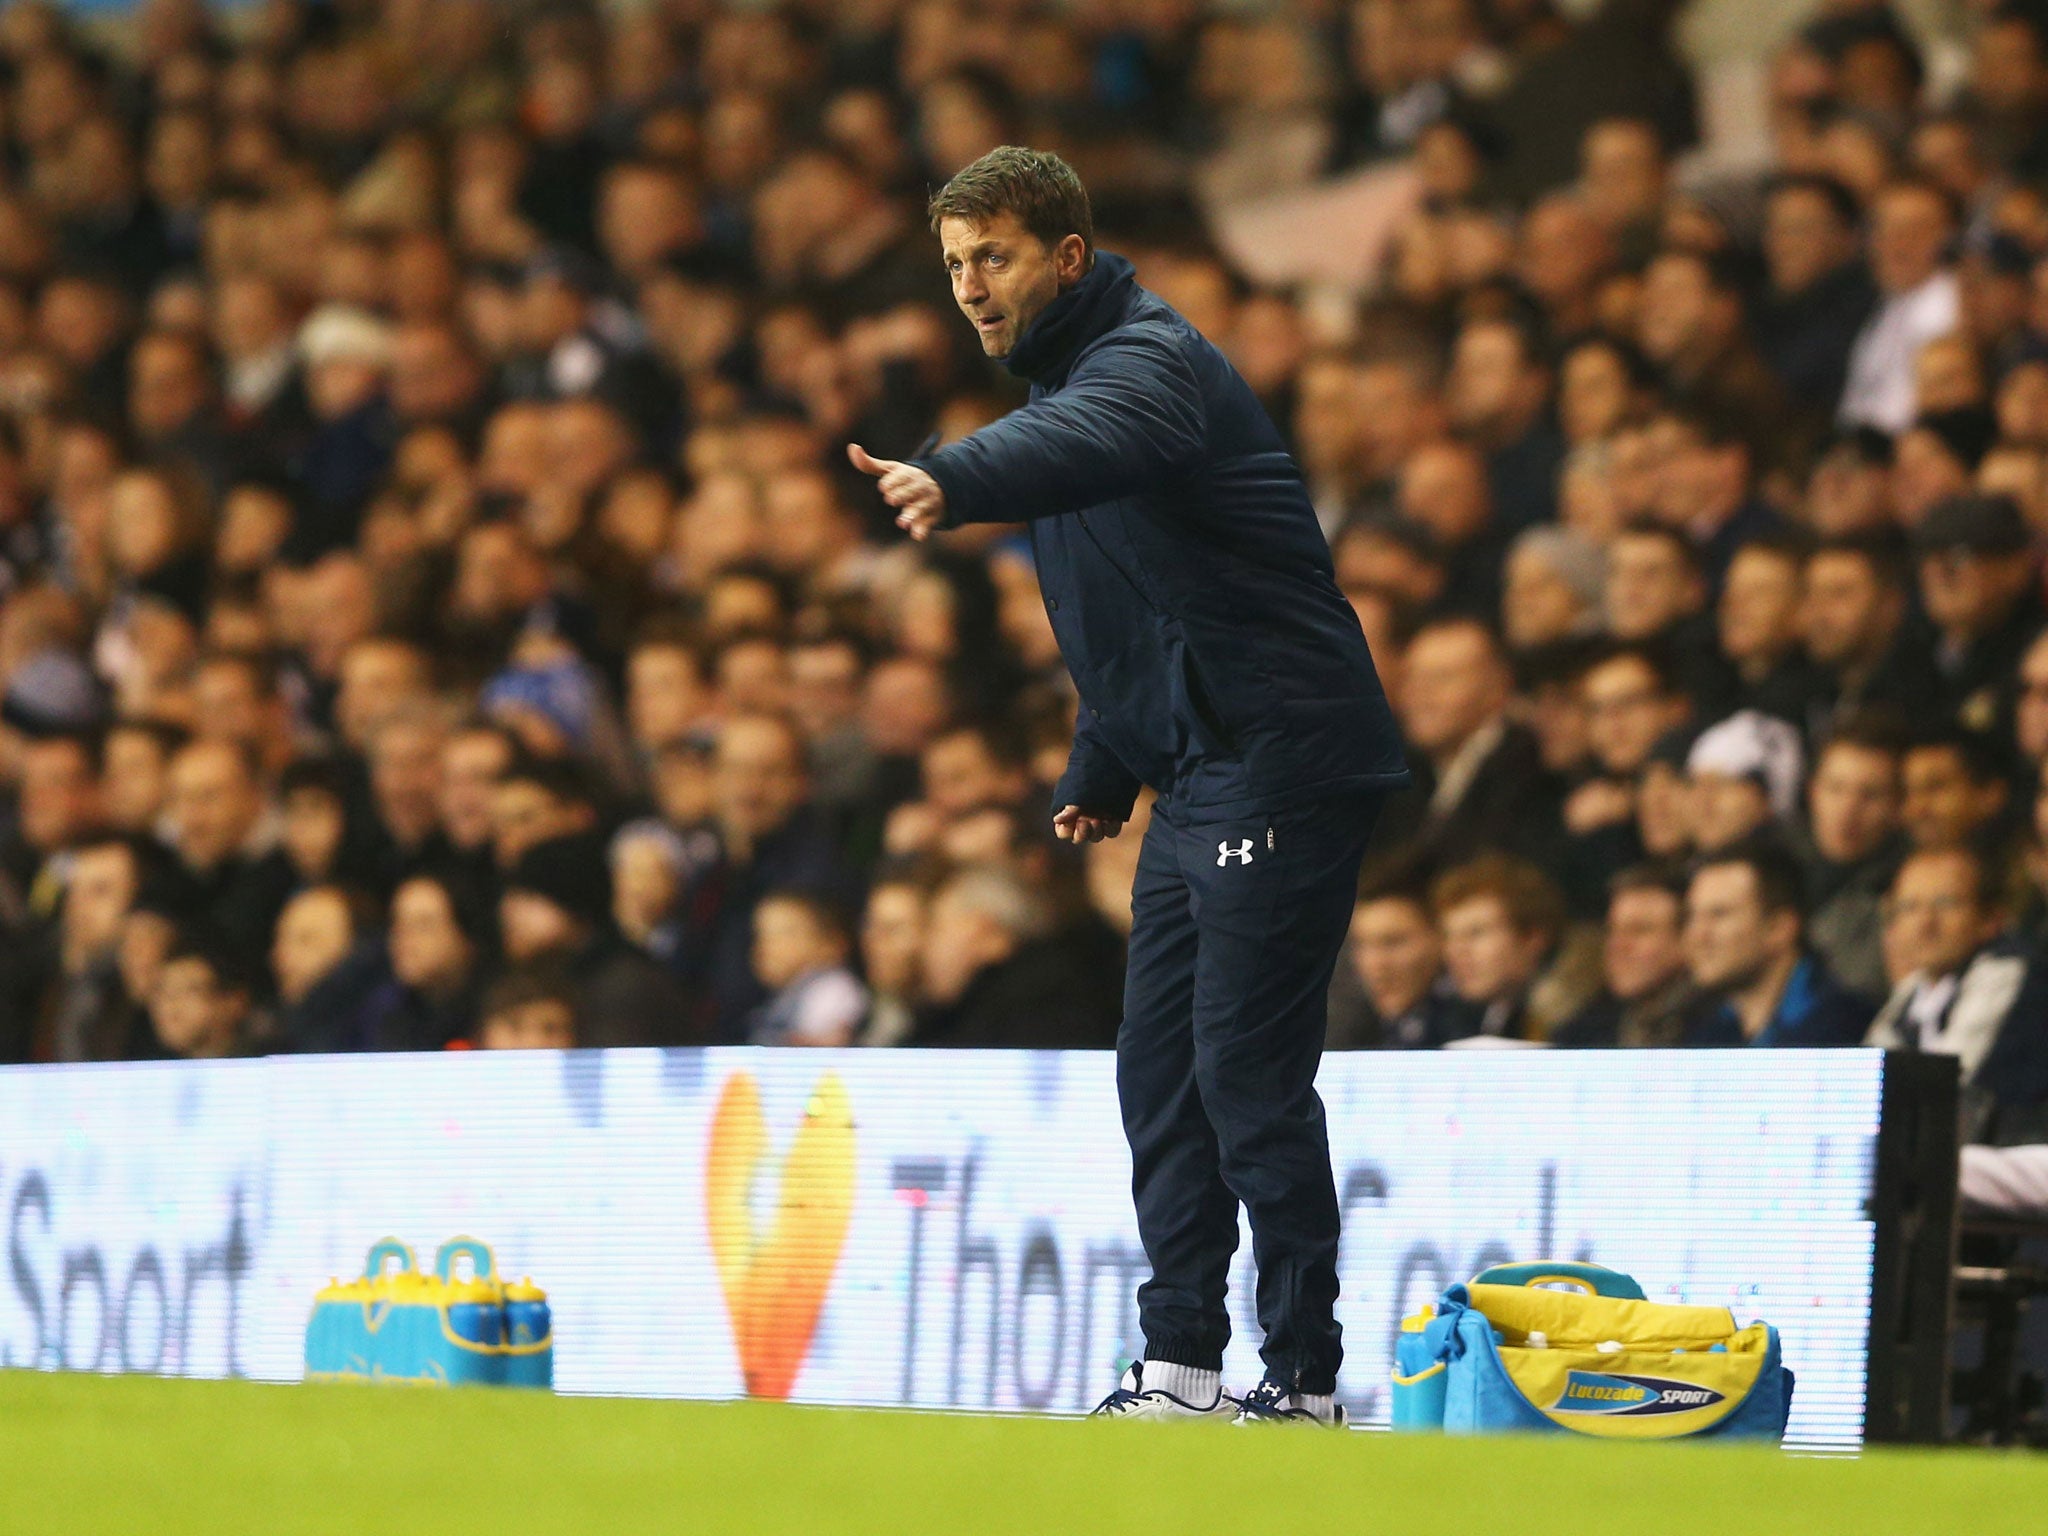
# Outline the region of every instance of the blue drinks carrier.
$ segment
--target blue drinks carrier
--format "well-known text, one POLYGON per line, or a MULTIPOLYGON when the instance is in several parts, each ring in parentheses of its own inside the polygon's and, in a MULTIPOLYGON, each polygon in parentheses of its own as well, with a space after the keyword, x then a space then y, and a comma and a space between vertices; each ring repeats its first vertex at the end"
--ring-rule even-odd
POLYGON ((1393 1379, 1393 1428, 1407 1431, 1576 1433, 1605 1438, 1649 1440, 1701 1436, 1782 1440, 1795 1382, 1782 1362, 1778 1332, 1765 1322, 1738 1329, 1728 1309, 1651 1303, 1632 1277, 1588 1263, 1536 1262, 1498 1266, 1446 1291, 1439 1303, 1403 1321, 1393 1379))
POLYGON ((420 1272, 412 1248, 395 1238, 384 1238, 370 1248, 361 1279, 331 1282, 318 1293, 305 1337, 306 1380, 358 1379, 446 1385, 479 1384, 552 1388, 552 1328, 545 1294, 529 1280, 508 1284, 499 1279, 490 1247, 474 1239, 460 1236, 441 1245, 433 1273, 420 1272))

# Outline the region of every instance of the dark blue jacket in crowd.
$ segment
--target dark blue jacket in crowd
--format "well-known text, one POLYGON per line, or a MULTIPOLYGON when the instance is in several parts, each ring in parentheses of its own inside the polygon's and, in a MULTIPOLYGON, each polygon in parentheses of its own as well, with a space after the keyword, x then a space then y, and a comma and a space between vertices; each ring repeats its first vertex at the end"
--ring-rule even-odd
POLYGON ((1682 1043, 1689 1046, 1805 1048, 1859 1045, 1876 1011, 1876 1003, 1843 987, 1816 954, 1804 954, 1792 971, 1770 1020, 1754 1039, 1746 1038, 1732 1004, 1716 999, 1707 999, 1689 1023, 1682 1043))
POLYGON ((1261 404, 1227 360, 1171 307, 1136 283, 1129 261, 1101 252, 1089 273, 1034 320, 1007 361, 1011 371, 1032 381, 1029 405, 918 462, 945 492, 947 524, 1027 522, 1047 611, 1082 704, 1071 759, 1052 801, 1104 816, 1127 817, 1141 783, 1155 787, 1169 818, 1229 817, 1406 781, 1402 744, 1354 611, 1337 587, 1331 557, 1297 467, 1261 404))

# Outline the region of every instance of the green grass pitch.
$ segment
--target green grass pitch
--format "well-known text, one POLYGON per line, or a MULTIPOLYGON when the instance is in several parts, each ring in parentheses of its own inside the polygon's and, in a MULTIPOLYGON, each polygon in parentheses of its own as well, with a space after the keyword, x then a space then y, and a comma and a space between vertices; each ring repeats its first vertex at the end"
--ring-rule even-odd
POLYGON ((1417 1438, 1212 1425, 1163 1426, 656 1401, 571 1399, 513 1392, 334 1385, 299 1387, 0 1372, 0 1533, 143 1536, 399 1532, 425 1536, 537 1536, 626 1532, 1057 1536, 1144 1530, 1179 1533, 1384 1532, 1407 1536, 1730 1536, 1734 1533, 1966 1536, 2048 1533, 2048 1455, 1958 1451, 1876 1451, 1854 1459, 1805 1459, 1753 1448, 1417 1438))

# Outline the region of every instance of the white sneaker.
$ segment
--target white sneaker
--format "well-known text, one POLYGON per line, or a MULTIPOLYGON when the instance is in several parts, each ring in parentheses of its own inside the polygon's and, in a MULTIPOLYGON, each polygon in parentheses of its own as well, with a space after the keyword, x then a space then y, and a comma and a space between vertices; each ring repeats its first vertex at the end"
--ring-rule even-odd
POLYGON ((1142 1384, 1142 1362, 1137 1362, 1127 1370, 1118 1388, 1110 1393, 1092 1412, 1090 1416, 1156 1420, 1222 1418, 1235 1416, 1238 1408, 1237 1402, 1219 1389, 1216 1401, 1206 1407, 1192 1404, 1161 1389, 1146 1390, 1142 1384))
POLYGON ((1236 1425, 1280 1423, 1296 1423, 1343 1429, 1347 1426, 1347 1415, 1342 1405, 1333 1402, 1328 1417, 1312 1408, 1301 1405, 1292 1391, 1279 1382, 1264 1380, 1237 1402, 1238 1411, 1233 1421, 1236 1425))

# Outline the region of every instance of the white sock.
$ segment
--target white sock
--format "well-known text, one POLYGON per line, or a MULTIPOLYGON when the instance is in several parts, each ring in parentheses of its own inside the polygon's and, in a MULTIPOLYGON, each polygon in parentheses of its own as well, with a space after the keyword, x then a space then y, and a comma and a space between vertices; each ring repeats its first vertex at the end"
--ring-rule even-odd
POLYGON ((1334 1395, 1312 1395, 1296 1392, 1292 1394, 1293 1405, 1297 1408, 1312 1413, 1319 1420, 1328 1422, 1334 1419, 1334 1395))
POLYGON ((1220 1394, 1220 1372, 1146 1359, 1143 1363, 1141 1378, 1142 1389, 1163 1391, 1195 1407, 1206 1407, 1216 1402, 1220 1394))

